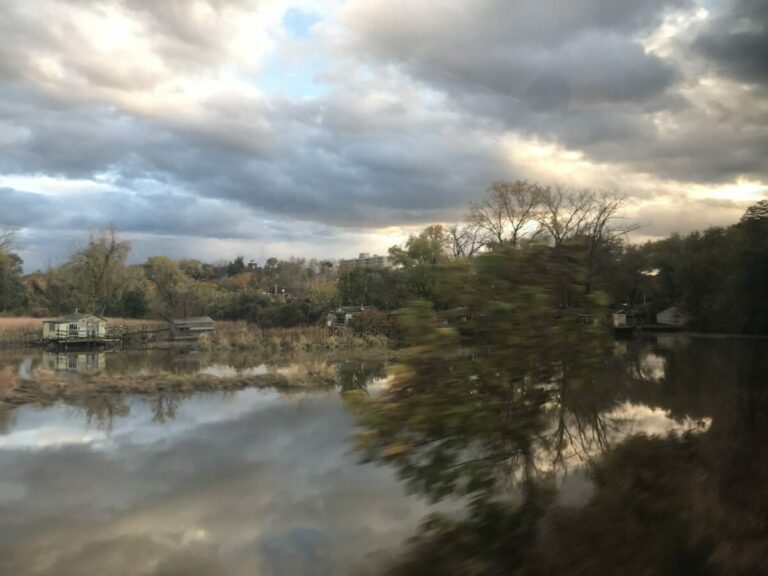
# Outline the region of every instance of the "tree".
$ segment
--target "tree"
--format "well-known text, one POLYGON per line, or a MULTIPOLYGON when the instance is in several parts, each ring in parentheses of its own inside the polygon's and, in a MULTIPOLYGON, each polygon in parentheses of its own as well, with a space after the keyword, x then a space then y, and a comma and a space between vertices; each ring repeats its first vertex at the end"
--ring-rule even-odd
POLYGON ((417 235, 410 235, 404 247, 394 246, 389 249, 389 257, 394 265, 402 267, 409 288, 415 296, 431 300, 435 295, 436 284, 437 280, 435 267, 439 264, 446 262, 450 258, 451 240, 448 230, 443 226, 439 224, 428 226, 417 235))
POLYGON ((737 250, 734 260, 739 263, 738 292, 739 303, 742 311, 743 329, 751 333, 768 334, 768 200, 763 200, 748 208, 736 229, 737 233, 737 250))
POLYGON ((15 231, 11 230, 0 228, 0 250, 9 251, 13 244, 15 239, 15 231))
POLYGON ((24 305, 25 299, 25 292, 21 281, 22 269, 22 259, 18 255, 0 247, 0 312, 15 311, 24 305))
POLYGON ((768 200, 762 200, 749 207, 739 222, 744 225, 747 225, 755 223, 764 225, 768 220, 768 200))
MULTIPOLYGON (((463 305, 472 321, 464 326, 441 326, 429 302, 415 302, 399 314, 409 347, 403 351, 387 390, 360 405, 363 428, 358 445, 367 457, 392 463, 412 486, 437 499, 453 494, 467 496, 471 506, 481 506, 495 498, 501 481, 516 482, 525 498, 532 495, 536 464, 534 456, 539 449, 562 450, 562 442, 552 440, 546 426, 546 413, 556 393, 570 386, 575 389, 590 385, 601 373, 610 345, 605 327, 600 323, 584 323, 585 311, 600 319, 604 312, 598 297, 582 290, 564 308, 559 286, 564 283, 572 286, 583 271, 577 260, 565 260, 550 247, 537 247, 521 250, 508 246, 473 258, 469 289, 463 293, 463 305)), ((448 267, 445 273, 450 276, 461 270, 448 267)))
POLYGON ((452 225, 448 230, 450 241, 452 254, 454 258, 459 258, 472 257, 483 249, 484 245, 483 236, 483 230, 477 225, 470 222, 463 225, 452 225))
POLYGON ((233 261, 229 262, 227 266, 227 276, 235 276, 241 274, 247 270, 247 267, 244 261, 244 256, 241 255, 236 257, 233 261))
POLYGON ((561 245, 568 239, 581 235, 585 229, 585 224, 593 202, 593 193, 588 190, 569 191, 558 185, 545 187, 541 194, 542 208, 538 215, 538 222, 543 229, 550 237, 555 246, 561 245))
POLYGON ((367 305, 376 306, 384 310, 395 310, 403 300, 403 280, 401 271, 384 268, 355 268, 342 275, 338 282, 338 300, 341 305, 367 305))
POLYGON ((542 206, 537 216, 539 224, 556 248, 568 242, 584 244, 586 251, 586 261, 585 284, 588 291, 592 289, 595 279, 607 265, 612 251, 616 250, 626 235, 638 228, 637 224, 625 222, 620 214, 628 199, 622 193, 606 191, 596 192, 588 189, 568 190, 560 186, 549 186, 541 189, 542 206))
POLYGON ((451 238, 447 229, 441 224, 429 225, 417 235, 411 235, 406 242, 405 247, 394 246, 389 249, 389 256, 393 264, 402 266, 406 268, 419 264, 426 265, 435 265, 448 259, 451 243, 451 238))
POLYGON ((147 296, 143 290, 137 289, 132 289, 124 292, 122 298, 122 309, 124 314, 130 318, 141 318, 145 317, 149 310, 149 304, 147 296))
POLYGON ((72 256, 71 265, 75 277, 75 281, 82 293, 80 299, 81 305, 85 308, 94 307, 100 312, 110 309, 114 309, 118 305, 123 289, 123 282, 125 274, 125 263, 131 248, 130 242, 120 240, 115 226, 91 235, 87 246, 72 256))
POLYGON ((144 265, 145 275, 154 284, 155 294, 151 307, 159 315, 167 319, 171 317, 185 317, 197 315, 204 313, 206 307, 213 299, 213 295, 210 290, 200 283, 194 281, 181 271, 173 260, 164 256, 155 256, 149 258, 144 265))
POLYGON ((511 181, 502 180, 493 183, 481 201, 473 203, 466 218, 467 223, 475 227, 482 236, 484 245, 499 245, 508 244, 516 247, 526 239, 536 236, 536 216, 542 202, 542 188, 537 184, 521 180, 511 181))
POLYGON ((308 289, 306 298, 307 308, 307 325, 318 319, 338 304, 338 295, 336 282, 324 277, 316 277, 311 281, 308 289))

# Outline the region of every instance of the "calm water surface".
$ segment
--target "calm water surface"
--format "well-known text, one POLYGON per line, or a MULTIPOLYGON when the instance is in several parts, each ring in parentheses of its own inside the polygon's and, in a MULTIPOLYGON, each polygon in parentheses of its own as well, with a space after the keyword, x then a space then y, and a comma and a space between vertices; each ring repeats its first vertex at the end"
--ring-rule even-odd
MULTIPOLYGON (((225 575, 373 574, 399 551, 432 508, 424 498, 408 494, 392 469, 361 463, 349 446, 355 423, 342 401, 339 389, 316 393, 284 395, 275 391, 251 389, 229 394, 114 398, 99 406, 52 405, 0 410, 0 575, 225 575)), ((704 433, 719 425, 728 425, 741 350, 757 345, 740 341, 661 336, 653 341, 617 343, 615 353, 622 363, 614 388, 589 399, 601 424, 596 431, 574 419, 584 406, 574 408, 571 415, 553 411, 552 426, 565 425, 583 435, 565 456, 549 463, 559 476, 561 506, 581 506, 593 493, 587 471, 589 461, 632 434, 704 433)), ((44 371, 75 377, 84 372, 205 372, 223 375, 291 369, 292 361, 275 364, 251 358, 161 353, 118 353, 91 356, 6 355, 0 369, 30 379, 44 371)), ((383 386, 383 365, 352 361, 334 365, 346 389, 383 386)))

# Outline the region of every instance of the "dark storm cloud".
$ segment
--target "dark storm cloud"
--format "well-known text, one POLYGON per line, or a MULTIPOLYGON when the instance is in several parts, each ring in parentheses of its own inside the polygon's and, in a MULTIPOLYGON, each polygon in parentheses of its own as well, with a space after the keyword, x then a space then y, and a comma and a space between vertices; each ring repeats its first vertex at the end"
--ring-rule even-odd
POLYGON ((345 21, 351 30, 350 43, 378 56, 401 64, 421 76, 457 93, 493 91, 515 98, 535 108, 555 92, 561 105, 629 101, 645 101, 663 92, 675 79, 675 70, 655 56, 644 51, 636 37, 661 22, 666 10, 689 5, 686 1, 612 2, 605 0, 580 0, 566 3, 549 0, 535 3, 522 0, 487 0, 483 2, 457 3, 452 7, 435 3, 397 3, 397 9, 388 10, 389 4, 376 0, 368 0, 349 5, 345 21))
POLYGON ((732 10, 713 20, 707 28, 695 42, 695 46, 706 57, 716 64, 720 72, 737 80, 764 86, 768 86, 768 4, 763 0, 738 0, 732 10))
POLYGON ((26 193, 20 192, 10 188, 4 188, 0 187, 0 205, 2 208, 0 215, 0 227, 13 229, 26 227, 42 221, 47 217, 47 206, 42 202, 26 193))
MULTIPOLYGON (((337 94, 335 100, 303 104, 275 101, 270 108, 271 124, 266 128, 258 117, 253 120, 254 130, 238 122, 225 123, 232 103, 211 102, 208 108, 210 124, 189 126, 180 120, 139 118, 106 106, 60 106, 45 97, 7 99, 0 107, 0 119, 25 128, 16 140, 4 147, 0 166, 8 172, 49 174, 80 178, 111 172, 122 187, 135 188, 148 178, 178 186, 181 190, 207 197, 234 200, 255 209, 342 226, 360 226, 429 221, 442 211, 462 209, 467 199, 489 181, 505 174, 505 162, 493 145, 485 142, 482 134, 466 137, 471 129, 460 120, 438 114, 416 121, 404 107, 395 107, 372 119, 359 109, 364 93, 337 94), (266 148, 263 134, 278 134, 266 148)), ((167 216, 167 227, 171 233, 176 220, 158 195, 155 210, 144 215, 151 222, 154 213, 167 216)))
MULTIPOLYGON (((591 0, 563 3, 489 0, 481 3, 447 5, 409 3, 394 10, 382 0, 367 0, 349 4, 344 20, 351 31, 346 44, 364 52, 368 58, 396 64, 413 76, 445 91, 465 113, 495 121, 500 128, 550 140, 586 154, 586 159, 681 181, 710 182, 730 181, 739 177, 765 178, 768 174, 763 159, 768 149, 768 115, 754 113, 767 105, 765 93, 731 94, 724 101, 696 86, 701 72, 695 56, 684 47, 692 38, 674 39, 671 53, 650 53, 641 42, 672 11, 695 8, 694 2, 606 2, 591 0), (664 129, 674 122, 674 130, 664 129)), ((765 3, 746 0, 714 21, 699 43, 718 53, 723 77, 748 75, 765 79, 765 3), (745 32, 732 33, 734 22, 753 21, 745 32)))
POLYGON ((71 193, 60 195, 47 195, 0 188, 0 204, 4 208, 0 217, 0 227, 19 228, 31 228, 40 227, 56 230, 92 230, 103 228, 111 223, 126 232, 165 234, 184 236, 189 235, 225 238, 249 237, 239 227, 247 218, 237 206, 218 201, 171 193, 136 193, 128 194, 117 191, 71 193))
MULTIPOLYGON (((504 139, 512 135, 560 145, 615 170, 612 184, 624 173, 640 172, 652 178, 704 183, 767 179, 768 118, 765 92, 754 90, 724 95, 697 84, 702 70, 713 69, 715 84, 728 77, 759 84, 764 69, 765 7, 756 0, 744 0, 710 22, 683 32, 673 50, 653 51, 642 43, 671 13, 696 10, 695 0, 543 0, 424 1, 358 0, 344 4, 332 21, 315 25, 317 35, 293 57, 322 60, 313 79, 324 89, 308 98, 259 92, 259 74, 247 62, 251 45, 238 54, 230 44, 231 27, 250 9, 274 10, 274 0, 211 0, 204 4, 181 1, 93 1, 66 3, 2 2, 0 8, 0 173, 106 180, 119 187, 116 192, 74 194, 69 201, 3 190, 0 224, 16 227, 54 225, 70 230, 100 227, 112 222, 133 233, 215 238, 275 238, 303 242, 363 228, 453 220, 494 179, 530 176, 530 166, 515 163, 504 139), (88 30, 72 15, 94 17, 97 31, 110 14, 129 19, 130 42, 114 54, 93 48, 88 30), (227 83, 233 69, 238 82, 227 83)), ((657 192, 651 187, 635 193, 645 198, 657 192)))

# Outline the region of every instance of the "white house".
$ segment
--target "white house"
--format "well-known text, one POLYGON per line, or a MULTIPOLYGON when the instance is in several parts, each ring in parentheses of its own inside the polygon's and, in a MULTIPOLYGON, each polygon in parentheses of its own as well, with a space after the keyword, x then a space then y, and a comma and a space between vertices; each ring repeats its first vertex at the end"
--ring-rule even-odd
POLYGON ((657 313, 656 320, 658 324, 678 327, 682 327, 688 324, 690 318, 682 310, 675 306, 673 306, 657 313))
POLYGON ((60 318, 43 321, 43 339, 48 341, 70 339, 93 339, 106 337, 107 331, 107 321, 98 315, 75 312, 75 313, 60 318))
POLYGON ((635 328, 637 325, 637 319, 634 313, 626 310, 618 310, 612 314, 612 324, 614 329, 621 330, 627 330, 635 328))

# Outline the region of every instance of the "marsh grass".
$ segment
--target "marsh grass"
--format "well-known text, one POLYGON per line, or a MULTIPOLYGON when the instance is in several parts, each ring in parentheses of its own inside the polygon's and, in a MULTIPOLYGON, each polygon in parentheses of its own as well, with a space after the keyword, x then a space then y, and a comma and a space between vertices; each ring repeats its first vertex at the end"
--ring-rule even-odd
POLYGON ((82 374, 76 379, 47 370, 38 370, 32 378, 20 378, 11 368, 0 370, 0 406, 16 406, 33 403, 47 405, 57 401, 74 402, 86 402, 93 399, 131 395, 188 394, 203 392, 224 392, 252 388, 272 388, 285 392, 298 392, 333 388, 339 381, 338 372, 334 366, 326 362, 319 361, 283 368, 275 368, 264 374, 239 373, 231 376, 216 376, 208 373, 180 374, 164 371, 155 371, 151 373, 123 374, 98 373, 94 374, 82 374))
MULTIPOLYGON (((387 337, 382 334, 356 334, 353 330, 346 328, 336 328, 332 330, 321 326, 263 329, 254 324, 243 321, 217 321, 215 331, 211 334, 203 335, 196 344, 201 350, 224 351, 255 351, 266 354, 378 349, 385 349, 389 346, 387 337)), ((42 323, 44 319, 29 317, 0 317, 0 345, 15 345, 38 341, 42 336, 42 323)), ((164 321, 144 319, 107 318, 110 327, 123 327, 129 332, 139 332, 145 328, 151 333, 168 327, 164 321)), ((167 339, 167 334, 158 334, 159 339, 167 339)))
POLYGON ((216 332, 201 339, 200 346, 205 349, 218 350, 257 350, 266 354, 305 352, 320 352, 344 350, 384 349, 389 345, 385 335, 357 335, 351 330, 343 328, 331 330, 325 327, 281 328, 264 330, 255 325, 240 321, 217 322, 216 332))

